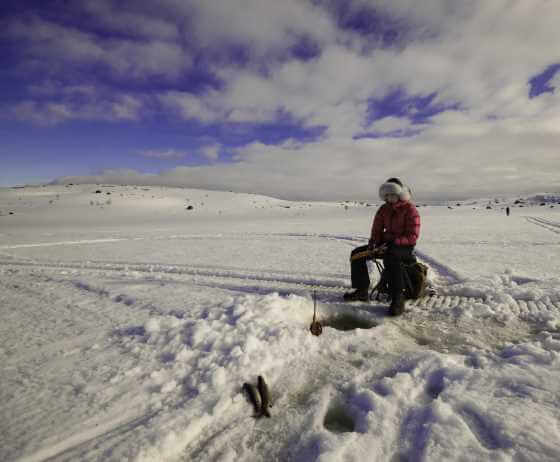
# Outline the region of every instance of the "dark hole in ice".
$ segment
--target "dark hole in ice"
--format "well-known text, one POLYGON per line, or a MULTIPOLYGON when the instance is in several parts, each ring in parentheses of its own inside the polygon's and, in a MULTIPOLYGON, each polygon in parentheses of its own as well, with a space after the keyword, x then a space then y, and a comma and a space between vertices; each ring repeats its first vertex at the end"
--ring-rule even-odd
POLYGON ((357 329, 369 329, 377 326, 378 325, 375 321, 369 320, 364 319, 352 314, 344 314, 336 316, 320 321, 325 326, 331 327, 335 329, 343 331, 347 331, 357 329))
POLYGON ((346 411, 341 403, 334 403, 329 409, 324 419, 324 425, 326 429, 334 433, 354 432, 355 427, 354 422, 352 418, 346 411))
POLYGON ((113 331, 114 334, 118 336, 144 336, 146 333, 144 326, 130 326, 128 327, 120 328, 113 331))
POLYGON ((160 360, 164 363, 170 363, 175 361, 175 354, 171 352, 165 352, 160 355, 160 360))
POLYGON ((437 399, 444 390, 446 386, 445 380, 446 372, 443 368, 431 374, 429 378, 428 383, 426 388, 426 392, 432 399, 437 399))
POLYGON ((407 454, 403 452, 399 452, 399 453, 394 454, 390 461, 391 462, 412 462, 410 461, 416 460, 407 454))

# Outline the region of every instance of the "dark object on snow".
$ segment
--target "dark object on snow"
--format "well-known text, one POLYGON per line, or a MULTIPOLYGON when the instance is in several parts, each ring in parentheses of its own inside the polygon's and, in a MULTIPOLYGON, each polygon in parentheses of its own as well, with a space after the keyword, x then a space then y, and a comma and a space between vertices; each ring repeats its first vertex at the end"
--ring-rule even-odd
POLYGON ((254 418, 261 418, 263 415, 269 418, 271 417, 268 407, 272 407, 268 387, 263 377, 259 375, 257 381, 257 386, 249 383, 244 383, 242 387, 243 391, 248 395, 248 399, 253 406, 255 413, 254 418))
POLYGON ((191 205, 190 205, 186 207, 186 210, 192 210, 195 208, 191 205))
POLYGON ((260 417, 262 413, 261 409, 262 405, 262 401, 256 387, 249 383, 244 383, 242 388, 248 396, 249 401, 253 404, 255 412, 255 417, 260 417))
MULTIPOLYGON (((407 261, 402 261, 401 264, 403 269, 404 283, 404 290, 403 288, 404 299, 418 299, 430 294, 427 278, 428 267, 422 263, 418 262, 414 256, 407 261)), ((380 278, 378 283, 372 290, 370 294, 370 299, 378 299, 382 293, 392 298, 389 288, 389 284, 387 271, 378 260, 374 260, 380 274, 380 278)))
POLYGON ((388 295, 392 299, 404 292, 406 299, 416 299, 426 295, 427 283, 427 266, 417 261, 411 246, 389 246, 383 254, 371 253, 366 245, 354 249, 351 256, 352 286, 359 288, 353 292, 349 292, 344 295, 345 301, 367 301, 370 282, 366 260, 373 260, 380 274, 380 280, 372 290, 369 298, 373 299, 375 293, 388 295))
POLYGON ((261 405, 261 414, 269 418, 271 417, 270 413, 268 408, 272 406, 271 403, 268 387, 263 377, 259 375, 258 378, 258 383, 257 385, 261 400, 262 404, 261 405))
POLYGON ((406 298, 411 299, 417 299, 426 295, 427 287, 427 277, 428 267, 420 262, 416 262, 411 264, 405 264, 405 279, 408 278, 408 284, 406 284, 405 293, 406 298))
POLYGON ((96 194, 100 194, 103 192, 100 190, 96 190, 95 192, 96 194))
POLYGON ((506 216, 509 216, 510 214, 510 208, 508 207, 506 207, 506 216))
POLYGON ((321 323, 317 320, 316 303, 316 294, 314 290, 313 294, 314 308, 313 320, 310 326, 310 331, 313 335, 317 336, 321 335, 322 331, 322 327, 321 323))
POLYGON ((362 289, 364 288, 360 288, 350 292, 346 292, 343 296, 344 301, 364 301, 364 302, 368 301, 368 288, 362 289))

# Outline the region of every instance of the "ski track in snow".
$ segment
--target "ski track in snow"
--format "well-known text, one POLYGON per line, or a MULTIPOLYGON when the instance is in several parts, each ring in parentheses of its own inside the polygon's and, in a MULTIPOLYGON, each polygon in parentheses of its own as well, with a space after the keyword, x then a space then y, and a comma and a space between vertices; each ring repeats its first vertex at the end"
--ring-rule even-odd
POLYGON ((124 388, 114 387, 108 379, 118 370, 105 364, 116 360, 122 364, 119 353, 106 351, 107 333, 130 318, 117 310, 111 300, 102 301, 103 297, 99 293, 88 295, 68 282, 62 291, 54 285, 51 277, 35 274, 27 275, 26 286, 3 282, 7 280, 20 281, 20 275, 7 272, 4 276, 1 287, 6 294, 16 289, 20 295, 19 308, 13 312, 27 323, 10 333, 3 332, 5 349, 2 368, 3 384, 0 392, 5 414, 10 420, 10 425, 6 427, 0 440, 0 446, 9 447, 7 442, 17 440, 31 422, 44 429, 42 433, 48 435, 51 421, 60 425, 57 437, 51 440, 46 436, 42 443, 44 447, 22 459, 26 461, 59 460, 77 460, 75 451, 85 447, 89 441, 95 442, 96 448, 114 444, 118 436, 125 437, 126 431, 139 425, 147 418, 142 403, 127 394, 124 388), (103 408, 103 401, 114 406, 120 402, 126 402, 128 411, 124 416, 121 412, 89 416, 88 407, 90 403, 82 398, 94 384, 97 388, 97 396, 103 408), (10 346, 22 343, 32 346, 26 351, 19 351, 17 355, 10 354, 10 346), (80 413, 89 417, 79 423, 72 419, 72 414, 80 413), (23 383, 12 383, 12 372, 18 370, 19 382, 24 376, 23 383), (59 341, 42 344, 45 335, 49 338, 58 337, 59 341), (38 313, 29 309, 37 304, 37 299, 42 308, 38 313), (84 330, 83 324, 97 326, 95 331, 84 330), (75 312, 79 312, 79 323, 71 322, 75 312), (66 384, 62 390, 57 387, 61 380, 66 384), (40 412, 46 405, 48 413, 40 412), (19 391, 12 396, 11 389, 19 391), (64 390, 70 386, 70 392, 64 390))
MULTIPOLYGON (((177 280, 182 277, 192 277, 193 281, 199 284, 210 286, 214 280, 217 287, 248 292, 259 292, 268 293, 272 291, 288 292, 292 290, 300 293, 314 291, 331 292, 339 294, 350 289, 345 278, 337 279, 310 278, 308 273, 301 277, 297 277, 297 273, 291 272, 289 276, 284 272, 265 272, 246 269, 225 270, 220 267, 179 265, 151 263, 123 262, 114 263, 104 262, 58 262, 34 260, 30 261, 18 260, 0 260, 0 265, 7 267, 22 267, 31 270, 37 269, 54 270, 73 270, 73 274, 118 273, 120 277, 131 277, 138 280, 138 274, 150 275, 153 280, 163 281, 166 276, 168 281, 177 280)), ((415 301, 411 304, 426 303, 428 307, 443 306, 444 300, 460 299, 465 301, 482 302, 480 298, 455 296, 456 297, 434 296, 415 301)), ((77 286, 85 290, 96 291, 101 295, 108 295, 106 290, 92 287, 84 283, 76 282, 77 286)))
MULTIPOLYGON (((349 304, 341 302, 341 293, 349 287, 338 285, 340 281, 329 279, 313 278, 302 281, 293 275, 289 277, 284 273, 264 273, 249 270, 214 270, 210 267, 201 268, 184 265, 164 265, 148 263, 101 263, 29 262, 9 260, 0 263, 11 269, 21 267, 30 272, 43 271, 54 273, 57 277, 47 276, 47 281, 73 286, 84 292, 155 315, 170 315, 182 319, 185 313, 180 310, 163 310, 151 302, 142 302, 134 296, 122 292, 114 293, 111 287, 113 283, 121 286, 127 282, 134 284, 191 284, 241 293, 266 295, 275 292, 286 295, 294 293, 308 298, 315 291, 323 310, 327 309, 328 316, 335 317, 337 312, 353 305, 358 310, 371 311, 371 307, 383 314, 385 305, 378 302, 349 304), (103 285, 89 283, 83 279, 105 280, 103 285)), ((492 314, 492 304, 478 297, 455 295, 435 295, 407 302, 408 311, 405 317, 415 317, 412 330, 399 323, 397 327, 426 346, 431 343, 424 340, 437 330, 434 326, 438 326, 438 334, 454 344, 444 324, 431 324, 446 312, 454 329, 462 322, 462 328, 471 333, 476 329, 477 322, 469 331, 466 319, 458 320, 452 318, 463 315, 465 309, 485 310, 492 314)), ((560 313, 560 303, 547 299, 535 301, 508 297, 507 306, 511 316, 536 324, 560 313)), ((491 317, 500 329, 509 321, 500 314, 494 313, 491 317)), ((434 348, 445 348, 432 342, 434 348)), ((519 334, 526 336, 527 332, 519 334)))
MULTIPOLYGON (((306 286, 317 286, 324 289, 345 290, 349 287, 347 283, 348 274, 330 274, 336 279, 306 279, 307 273, 299 273, 295 271, 262 271, 256 272, 250 269, 222 266, 215 266, 164 264, 156 262, 92 261, 71 262, 42 260, 33 258, 20 259, 4 252, 5 260, 0 260, 0 265, 37 266, 49 268, 84 269, 92 269, 114 271, 131 271, 157 273, 184 274, 212 277, 228 277, 248 280, 265 281, 280 283, 297 283, 306 286)), ((247 240, 256 236, 265 238, 270 237, 318 238, 343 242, 353 246, 362 245, 368 240, 365 236, 344 235, 319 233, 251 233, 240 235, 233 235, 237 238, 247 240)), ((146 239, 141 237, 109 239, 36 243, 0 246, 4 250, 24 248, 104 243, 131 240, 141 240, 146 239)), ((454 284, 462 280, 454 270, 421 252, 416 251, 418 257, 430 266, 440 276, 454 284)), ((180 235, 161 238, 155 238, 156 240, 208 238, 210 236, 190 235, 180 235)), ((225 234, 219 234, 211 237, 215 238, 226 237, 231 240, 232 235, 225 234)))
MULTIPOLYGON (((318 273, 316 277, 307 273, 292 271, 255 270, 250 268, 229 267, 221 265, 192 265, 151 262, 103 261, 54 261, 29 258, 23 259, 4 254, 6 259, 0 261, 1 266, 26 267, 30 269, 70 270, 80 273, 116 273, 122 278, 124 274, 132 274, 133 279, 138 279, 139 274, 149 275, 145 280, 158 280, 162 282, 165 276, 168 282, 182 278, 190 278, 195 284, 242 292, 265 294, 272 291, 308 295, 313 291, 337 294, 333 296, 324 296, 319 300, 325 303, 334 303, 338 301, 339 293, 350 289, 348 282, 348 275, 340 274, 318 273)), ((441 294, 409 302, 410 307, 424 306, 429 309, 452 309, 466 303, 484 304, 485 300, 476 296, 456 294, 445 295, 446 287, 453 287, 466 282, 456 271, 421 251, 416 250, 417 257, 430 267, 433 273, 431 279, 437 281, 441 294)), ((363 244, 366 238, 362 236, 319 233, 247 233, 232 235, 238 239, 247 240, 258 236, 265 239, 270 236, 289 237, 300 239, 316 238, 340 241, 354 246, 363 244)), ((516 299, 512 297, 508 302, 512 311, 520 315, 535 312, 534 303, 523 298, 516 299)), ((99 242, 111 242, 124 239, 91 240, 28 244, 26 246, 68 245, 89 244, 99 242)), ((193 235, 176 235, 169 237, 156 239, 193 239, 209 236, 193 235)), ((551 300, 540 301, 544 310, 553 311, 558 308, 551 300)), ((107 295, 103 289, 95 289, 86 285, 81 288, 92 291, 100 290, 102 295, 107 295)), ((219 233, 212 238, 232 238, 228 233, 219 233)), ((117 301, 131 302, 125 295, 119 295, 117 301)), ((22 247, 20 246, 3 246, 4 249, 22 247)), ((143 238, 134 237, 128 240, 138 240, 143 238)), ((548 224, 560 225, 548 220, 548 224)), ((378 274, 371 274, 375 279, 378 274)))
MULTIPOLYGON (((8 250, 13 249, 31 248, 38 247, 60 246, 81 245, 93 244, 106 243, 111 243, 129 240, 127 239, 107 238, 109 239, 94 239, 74 241, 47 242, 45 243, 18 244, 14 245, 6 245, 0 246, 0 249, 8 250)), ((141 240, 144 238, 136 238, 133 240, 141 240)))
POLYGON ((528 222, 534 224, 550 231, 556 234, 560 234, 560 223, 555 221, 545 219, 537 217, 524 217, 528 222))
POLYGON ((463 282, 463 278, 455 271, 450 267, 440 262, 426 254, 416 249, 415 251, 416 255, 434 271, 435 271, 437 275, 449 284, 454 284, 458 283, 463 282))
MULTIPOLYGON (((316 238, 321 238, 346 242, 351 244, 367 242, 367 237, 361 236, 343 235, 320 233, 254 233, 232 234, 219 233, 221 234, 209 235, 190 234, 159 237, 151 237, 150 240, 190 240, 216 238, 218 239, 226 236, 230 239, 235 238, 245 240, 249 237, 289 237, 309 239, 316 238)), ((92 245, 90 244, 110 243, 126 241, 130 241, 149 240, 145 237, 133 237, 131 238, 115 238, 91 239, 64 241, 59 241, 35 243, 4 245, 0 245, 0 250, 10 250, 27 248, 57 246, 92 245)))

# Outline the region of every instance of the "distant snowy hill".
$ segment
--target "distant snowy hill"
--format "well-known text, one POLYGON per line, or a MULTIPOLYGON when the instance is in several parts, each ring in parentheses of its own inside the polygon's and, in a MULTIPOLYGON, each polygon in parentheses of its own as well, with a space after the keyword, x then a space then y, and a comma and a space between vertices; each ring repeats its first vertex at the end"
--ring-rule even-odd
POLYGON ((519 208, 541 206, 560 206, 560 193, 544 193, 526 196, 504 197, 483 198, 458 201, 446 201, 442 204, 453 207, 459 207, 463 206, 472 207, 485 208, 489 206, 493 208, 503 208, 507 207, 514 208, 519 208))
MULTIPOLYGON (((261 195, 169 187, 150 187, 107 185, 46 185, 0 189, 0 215, 15 214, 28 216, 32 213, 44 215, 46 220, 50 221, 62 211, 64 222, 69 218, 67 214, 72 209, 73 218, 87 220, 95 218, 101 220, 121 219, 138 217, 153 218, 164 216, 174 216, 178 217, 187 212, 192 215, 238 214, 248 210, 262 209, 293 208, 303 209, 310 207, 311 203, 286 201, 261 195)), ((331 206, 335 204, 321 203, 313 203, 314 205, 331 206)))
MULTIPOLYGON (((315 201, 290 201, 257 194, 239 193, 223 191, 211 191, 199 189, 161 186, 63 184, 50 184, 52 185, 24 186, 8 188, 0 188, 0 197, 13 199, 12 201, 4 204, 17 205, 16 198, 23 205, 32 206, 32 198, 47 199, 51 205, 62 198, 72 197, 77 205, 89 204, 93 201, 94 205, 102 206, 106 205, 131 206, 148 209, 153 208, 192 207, 192 210, 224 210, 237 208, 306 207, 313 205, 337 204, 344 207, 375 207, 381 204, 376 196, 369 200, 345 200, 325 202, 315 201)), ((462 200, 458 201, 449 200, 415 201, 420 206, 435 206, 439 205, 484 207, 488 205, 499 207, 516 207, 550 205, 560 205, 560 193, 541 193, 527 196, 495 197, 462 200)))

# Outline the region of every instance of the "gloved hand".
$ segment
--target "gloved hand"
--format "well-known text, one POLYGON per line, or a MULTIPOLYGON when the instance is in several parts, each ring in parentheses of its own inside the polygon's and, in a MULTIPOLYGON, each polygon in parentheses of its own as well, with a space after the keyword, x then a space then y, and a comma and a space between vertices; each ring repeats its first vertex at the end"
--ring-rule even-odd
POLYGON ((370 249, 370 253, 371 252, 373 257, 375 258, 379 258, 383 256, 387 249, 387 245, 384 243, 380 245, 373 245, 373 248, 370 249))
POLYGON ((375 247, 375 243, 373 239, 371 237, 368 242, 368 249, 369 251, 373 251, 375 247))
POLYGON ((384 253, 388 248, 390 244, 385 242, 384 243, 380 245, 375 248, 375 251, 379 253, 384 253))

